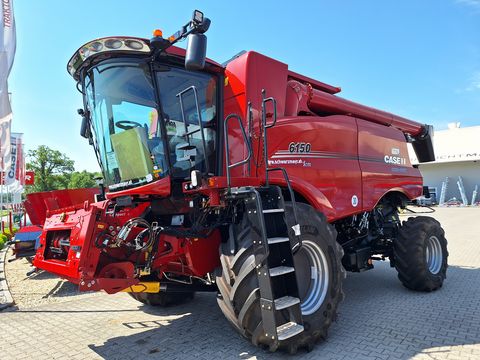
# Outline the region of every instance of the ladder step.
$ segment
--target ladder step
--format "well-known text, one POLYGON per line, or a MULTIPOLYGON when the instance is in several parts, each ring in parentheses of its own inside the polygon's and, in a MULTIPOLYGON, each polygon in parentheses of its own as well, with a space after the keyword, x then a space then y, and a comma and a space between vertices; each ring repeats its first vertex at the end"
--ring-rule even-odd
POLYGON ((273 244, 285 242, 289 242, 291 240, 287 237, 274 237, 272 238, 268 238, 267 240, 268 244, 273 244))
POLYGON ((263 212, 264 214, 273 213, 281 213, 285 211, 284 209, 280 209, 276 208, 278 209, 264 209, 263 212))
POLYGON ((281 266, 277 267, 275 267, 270 269, 270 276, 273 277, 282 275, 293 272, 296 270, 293 267, 281 266))
POLYGON ((277 328, 277 334, 278 340, 282 341, 292 337, 304 331, 304 327, 294 322, 289 322, 287 323, 282 325, 278 327, 277 328))
POLYGON ((276 310, 281 310, 290 307, 299 303, 300 303, 300 299, 295 297, 289 296, 285 296, 274 300, 276 310))

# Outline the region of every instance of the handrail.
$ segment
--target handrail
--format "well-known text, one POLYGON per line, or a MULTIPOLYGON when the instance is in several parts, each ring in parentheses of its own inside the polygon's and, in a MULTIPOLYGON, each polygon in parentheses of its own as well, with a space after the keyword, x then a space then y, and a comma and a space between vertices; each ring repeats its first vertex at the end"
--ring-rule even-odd
MULTIPOLYGON (((268 128, 275 126, 277 119, 277 106, 276 99, 273 97, 267 97, 269 98, 264 98, 262 101, 262 106, 268 102, 272 102, 273 106, 273 122, 267 125, 266 122, 266 105, 264 110, 265 122, 265 127, 268 128)), ((264 89, 262 93, 263 95, 264 93, 264 89)))
POLYGON ((202 145, 204 154, 205 164, 206 173, 209 174, 209 164, 205 136, 204 131, 198 99, 198 95, 196 87, 192 85, 183 90, 176 95, 179 99, 180 107, 181 108, 182 120, 184 124, 185 130, 185 136, 189 146, 191 146, 189 135, 194 134, 188 132, 188 127, 187 120, 185 117, 183 101, 183 95, 192 89, 194 95, 195 103, 197 112, 198 122, 201 134, 202 145))
MULTIPOLYGON (((249 139, 252 139, 253 133, 253 113, 251 101, 248 101, 247 108, 247 118, 248 134, 247 134, 249 139)), ((248 169, 248 175, 251 176, 251 166, 249 166, 248 169)), ((252 157, 253 155, 253 147, 252 149, 252 157)))
POLYGON ((267 133, 267 129, 272 127, 276 124, 277 118, 277 107, 276 100, 272 97, 266 98, 265 96, 266 92, 263 88, 261 92, 262 94, 262 122, 263 132, 264 154, 265 174, 265 178, 266 186, 270 185, 269 184, 268 167, 268 148, 267 133), (273 120, 271 124, 267 125, 266 116, 266 104, 271 101, 273 105, 273 120))
POLYGON ((293 247, 292 248, 292 252, 298 246, 302 246, 302 241, 300 237, 300 231, 298 219, 298 215, 295 197, 295 195, 289 179, 288 174, 285 168, 279 167, 277 168, 267 168, 267 173, 271 171, 281 171, 286 182, 288 190, 290 194, 290 198, 292 203, 294 220, 295 220, 295 224, 293 228, 296 237, 297 236, 299 240, 299 242, 293 247))
POLYGON ((240 116, 236 114, 230 114, 225 118, 224 123, 224 132, 225 146, 226 154, 225 152, 226 163, 227 181, 228 191, 230 191, 231 185, 231 180, 230 169, 238 166, 243 165, 249 162, 252 156, 252 150, 250 142, 247 136, 240 116), (237 119, 240 128, 245 142, 248 150, 248 154, 246 158, 242 160, 232 164, 230 164, 229 148, 228 131, 228 124, 231 118, 237 119))

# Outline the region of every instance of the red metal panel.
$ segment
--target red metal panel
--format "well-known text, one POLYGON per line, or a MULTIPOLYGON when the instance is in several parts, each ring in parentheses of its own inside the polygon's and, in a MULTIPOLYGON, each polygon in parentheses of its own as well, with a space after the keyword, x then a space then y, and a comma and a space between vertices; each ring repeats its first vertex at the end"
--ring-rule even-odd
POLYGON ((119 191, 107 193, 106 196, 107 199, 112 199, 121 196, 126 196, 143 195, 147 194, 151 195, 155 195, 163 197, 168 197, 171 192, 171 180, 170 175, 166 177, 145 185, 136 187, 130 189, 119 191))
POLYGON ((363 120, 357 118, 358 128, 358 150, 363 181, 363 206, 364 210, 371 210, 385 193, 392 191, 398 191, 404 193, 408 198, 412 199, 421 195, 422 191, 422 178, 419 170, 411 166, 408 154, 407 146, 403 133, 399 130, 391 127, 387 127, 363 120))
MULTIPOLYGON (((245 113, 246 114, 247 101, 245 93, 247 61, 250 53, 246 53, 228 64, 225 72, 224 103, 224 117, 230 114, 236 114, 242 116, 244 127, 247 128, 245 113)), ((244 142, 239 128, 234 119, 229 126, 229 137, 230 155, 231 164, 243 159, 246 151, 244 142)), ((234 175, 242 176, 247 167, 243 167, 232 171, 234 175)), ((225 168, 225 158, 222 158, 223 166, 225 168)))
POLYGON ((313 89, 309 102, 309 106, 312 110, 320 112, 328 112, 340 114, 350 114, 372 122, 395 127, 403 131, 412 135, 417 135, 423 131, 423 124, 418 123, 396 115, 380 110, 363 105, 338 97, 313 89))
MULTIPOLYGON (((262 88, 266 93, 266 97, 274 97, 277 102, 277 113, 279 117, 284 116, 285 104, 285 97, 287 85, 288 71, 288 66, 285 64, 256 52, 251 51, 244 54, 227 65, 226 74, 228 81, 225 91, 225 114, 236 113, 242 117, 245 128, 248 130, 247 117, 246 111, 248 101, 252 103, 253 113, 252 146, 255 154, 259 154, 259 147, 264 146, 258 141, 259 137, 261 116, 262 88)), ((238 127, 232 126, 229 136, 232 163, 239 161, 245 158, 247 151, 245 145, 238 127)), ((232 176, 245 176, 247 173, 247 166, 232 169, 232 176)), ((271 116, 273 109, 270 102, 267 106, 267 111, 271 116)))
POLYGON ((24 204, 26 210, 33 225, 42 226, 47 215, 47 211, 58 210, 56 209, 67 207, 78 204, 81 204, 86 201, 94 202, 94 195, 101 191, 97 188, 90 188, 86 189, 76 189, 58 190, 46 192, 40 192, 27 194, 24 204))
POLYGON ((97 264, 100 251, 92 242, 95 229, 95 220, 97 215, 101 210, 92 204, 88 210, 82 209, 78 209, 58 214, 53 215, 45 220, 42 234, 40 237, 40 246, 37 251, 33 264, 37 267, 50 272, 54 273, 75 283, 80 283, 81 272, 90 268, 94 271, 97 264), (50 258, 46 258, 47 250, 47 237, 49 232, 60 231, 63 230, 70 230, 70 245, 67 257, 65 261, 50 258))
POLYGON ((193 274, 200 277, 204 276, 209 272, 213 271, 220 266, 220 260, 218 254, 218 250, 221 240, 219 231, 215 231, 208 239, 191 239, 186 242, 185 254, 189 268, 192 270, 193 274))
MULTIPOLYGON (((357 126, 354 118, 343 116, 316 117, 307 116, 279 119, 277 125, 269 130, 269 167, 284 167, 287 171, 295 189, 319 209, 326 214, 330 221, 361 211, 361 205, 357 203, 352 204, 352 197, 355 196, 361 200, 361 183, 360 170, 357 155, 357 126), (291 144, 309 144, 309 149, 302 152, 296 151, 294 145, 292 150, 291 144)), ((281 173, 272 173, 272 182, 282 182, 281 173)))
POLYGON ((426 128, 423 124, 380 110, 350 101, 316 89, 310 83, 304 84, 294 80, 288 81, 287 104, 286 113, 289 115, 296 115, 301 112, 312 112, 318 115, 332 115, 336 114, 354 116, 372 122, 388 126, 393 126, 400 130, 413 136, 419 135, 426 128))

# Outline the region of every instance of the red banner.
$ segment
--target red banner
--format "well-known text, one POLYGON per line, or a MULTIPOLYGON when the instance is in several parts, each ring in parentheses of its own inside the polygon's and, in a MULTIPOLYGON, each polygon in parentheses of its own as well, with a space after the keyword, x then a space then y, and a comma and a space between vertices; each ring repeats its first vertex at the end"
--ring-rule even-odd
POLYGON ((34 185, 35 181, 35 175, 34 171, 26 171, 25 180, 25 185, 34 185))
POLYGON ((18 180, 22 186, 25 185, 25 160, 24 151, 23 153, 24 146, 20 138, 18 143, 17 144, 17 154, 16 161, 17 159, 16 174, 16 180, 18 180))

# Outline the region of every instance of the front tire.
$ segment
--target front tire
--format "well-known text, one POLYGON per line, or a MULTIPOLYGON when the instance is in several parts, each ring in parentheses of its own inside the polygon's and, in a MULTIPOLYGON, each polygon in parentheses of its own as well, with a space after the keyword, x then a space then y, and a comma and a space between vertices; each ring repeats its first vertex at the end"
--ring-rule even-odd
POLYGON ((441 287, 446 276, 446 272, 448 267, 447 261, 448 255, 447 246, 447 242, 444 231, 439 222, 432 218, 423 216, 409 218, 400 228, 397 239, 394 242, 394 260, 395 266, 398 272, 398 276, 403 285, 411 290, 431 292, 441 287))
MULTIPOLYGON (((345 274, 341 261, 343 250, 336 240, 336 230, 327 221, 324 215, 317 212, 309 205, 297 203, 303 246, 294 254, 294 260, 301 303, 301 307, 304 324, 304 331, 298 335, 280 342, 278 347, 294 354, 300 348, 312 349, 315 343, 326 338, 328 329, 335 317, 339 302, 343 299, 342 284, 345 274)), ((218 303, 223 313, 235 328, 255 345, 269 347, 272 352, 277 349, 265 335, 260 308, 260 291, 255 266, 251 235, 251 228, 246 215, 241 222, 230 227, 229 240, 221 245, 220 252, 222 268, 216 279, 219 290, 218 303)), ((286 203, 287 223, 293 223, 293 208, 291 203, 286 203)))

